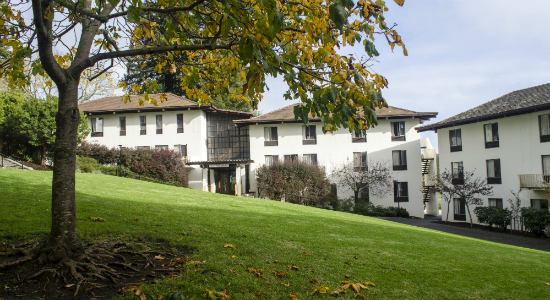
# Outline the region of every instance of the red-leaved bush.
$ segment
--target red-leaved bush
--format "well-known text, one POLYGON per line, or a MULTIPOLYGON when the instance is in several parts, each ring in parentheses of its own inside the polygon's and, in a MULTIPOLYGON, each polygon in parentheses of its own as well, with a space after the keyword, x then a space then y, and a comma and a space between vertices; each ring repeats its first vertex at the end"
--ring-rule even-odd
POLYGON ((158 150, 136 150, 140 152, 130 153, 133 151, 123 151, 123 164, 133 172, 154 178, 178 183, 187 187, 188 185, 188 173, 186 168, 179 153, 172 150, 156 149, 158 150))

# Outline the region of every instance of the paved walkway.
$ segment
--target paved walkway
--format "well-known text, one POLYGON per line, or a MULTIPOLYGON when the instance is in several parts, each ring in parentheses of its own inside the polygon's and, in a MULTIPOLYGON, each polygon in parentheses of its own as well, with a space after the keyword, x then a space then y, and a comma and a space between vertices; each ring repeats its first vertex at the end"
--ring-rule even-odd
POLYGON ((480 239, 500 243, 550 252, 550 238, 539 238, 519 236, 482 230, 466 228, 436 223, 431 223, 435 221, 441 221, 441 217, 430 216, 426 216, 425 219, 411 219, 387 217, 380 218, 386 220, 409 225, 430 229, 480 239))

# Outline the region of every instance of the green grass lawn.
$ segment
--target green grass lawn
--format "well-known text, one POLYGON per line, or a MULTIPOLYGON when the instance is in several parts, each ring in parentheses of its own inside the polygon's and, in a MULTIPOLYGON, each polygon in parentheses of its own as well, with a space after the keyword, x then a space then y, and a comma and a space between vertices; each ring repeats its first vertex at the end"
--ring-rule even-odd
MULTIPOLYGON (((164 239, 174 246, 189 246, 195 249, 191 259, 207 262, 197 268, 191 269, 179 277, 163 280, 159 284, 142 286, 149 300, 172 291, 178 291, 193 299, 201 299, 205 289, 221 291, 225 290, 235 299, 287 299, 289 292, 301 299, 332 298, 328 295, 310 295, 317 286, 340 287, 343 280, 358 282, 373 281, 377 286, 361 293, 370 299, 550 299, 550 253, 488 242, 409 226, 363 216, 259 199, 228 196, 104 175, 76 174, 77 204, 77 230, 83 239, 93 240, 102 237, 114 237, 122 239, 144 237, 148 240, 164 239), (247 272, 247 266, 263 270, 265 279, 247 272), (275 277, 269 270, 287 273, 288 277, 275 277), (102 217, 106 222, 92 222, 88 217, 102 217), (236 245, 235 249, 223 247, 225 242, 236 245), (299 270, 289 270, 287 266, 298 266, 299 270), (265 292, 260 298, 254 295, 261 291, 265 292)), ((0 169, 0 243, 11 243, 49 233, 51 188, 51 172, 11 170, 0 169)), ((349 291, 339 298, 353 299, 353 292, 349 291)), ((120 296, 135 299, 134 294, 120 296)))

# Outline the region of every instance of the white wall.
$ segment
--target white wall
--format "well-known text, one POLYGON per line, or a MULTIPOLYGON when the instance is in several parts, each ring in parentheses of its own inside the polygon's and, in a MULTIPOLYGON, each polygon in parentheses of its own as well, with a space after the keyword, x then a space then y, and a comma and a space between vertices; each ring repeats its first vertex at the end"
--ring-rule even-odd
MULTIPOLYGON (((317 145, 302 145, 302 123, 264 124, 250 125, 250 136, 251 158, 254 162, 250 167, 250 179, 251 191, 257 191, 257 184, 255 178, 256 167, 265 164, 265 155, 278 155, 280 160, 284 159, 283 155, 298 154, 300 159, 305 154, 317 154, 318 163, 325 166, 328 174, 336 166, 345 162, 348 157, 352 161, 353 152, 362 152, 367 151, 369 160, 387 160, 391 167, 392 150, 407 150, 407 171, 394 171, 395 179, 402 182, 408 182, 409 196, 409 202, 400 204, 413 216, 422 218, 424 215, 421 189, 422 183, 420 149, 420 134, 413 128, 419 125, 419 119, 409 119, 379 120, 379 126, 367 130, 367 143, 352 143, 352 137, 348 130, 340 129, 334 133, 322 134, 322 123, 318 122, 309 123, 309 125, 316 125, 317 139, 317 145), (390 122, 396 122, 405 120, 406 142, 391 141, 390 122), (264 146, 264 127, 272 127, 277 126, 278 134, 278 146, 264 146)), ((393 199, 393 189, 386 197, 378 198, 371 195, 370 200, 374 205, 397 206, 393 199)), ((352 191, 345 191, 338 187, 338 198, 346 198, 352 196, 352 191)))
MULTIPOLYGON (((488 206, 488 198, 503 198, 503 208, 510 207, 507 200, 513 197, 509 190, 519 191, 519 174, 542 174, 542 155, 550 155, 550 142, 540 143, 538 115, 549 114, 550 110, 508 117, 482 122, 441 129, 437 130, 440 156, 440 172, 451 169, 451 162, 458 162, 462 161, 465 171, 475 171, 475 176, 487 179, 486 160, 491 159, 500 159, 502 184, 493 184, 493 196, 483 198, 484 206, 488 206), (485 142, 483 124, 498 122, 499 140, 499 147, 485 149, 485 142), (450 152, 449 137, 449 130, 453 130, 461 128, 462 142, 462 152, 450 152)), ((522 206, 531 207, 530 199, 543 199, 544 192, 524 189, 521 193, 522 206)), ((442 214, 444 221, 447 213, 447 203, 442 200, 442 214)), ((449 220, 453 220, 453 205, 451 202, 449 220)), ((471 206, 472 220, 477 223, 475 215, 471 206)), ((467 215, 467 222, 471 221, 467 215)))
MULTIPOLYGON (((170 149, 174 149, 174 145, 183 144, 187 144, 188 158, 189 161, 202 161, 207 160, 206 137, 206 114, 200 110, 184 110, 180 111, 153 112, 110 114, 88 116, 88 123, 91 129, 90 118, 103 118, 104 122, 103 137, 89 137, 85 140, 90 143, 96 143, 104 145, 110 148, 113 147, 118 148, 118 144, 124 147, 129 147, 148 146, 154 149, 156 145, 168 145, 170 149), (163 134, 156 134, 156 115, 163 115, 163 134), (147 135, 140 135, 140 116, 146 116, 147 126, 147 135), (184 128, 184 133, 177 133, 177 114, 183 114, 184 128), (120 128, 119 117, 126 117, 126 136, 120 136, 120 128)), ((202 190, 202 172, 198 167, 190 172, 189 177, 190 187, 197 189, 202 190)))

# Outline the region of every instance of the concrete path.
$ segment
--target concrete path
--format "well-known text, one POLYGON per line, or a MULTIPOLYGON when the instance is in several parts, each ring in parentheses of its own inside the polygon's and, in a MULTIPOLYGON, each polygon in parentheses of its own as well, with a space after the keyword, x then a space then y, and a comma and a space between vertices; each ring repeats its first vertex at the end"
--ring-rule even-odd
POLYGON ((431 222, 437 221, 441 221, 441 217, 430 216, 426 216, 425 219, 411 219, 388 217, 382 217, 379 219, 384 219, 390 221, 415 226, 465 236, 489 241, 511 245, 550 252, 550 238, 541 238, 527 237, 507 234, 476 229, 472 229, 435 223, 431 222))

